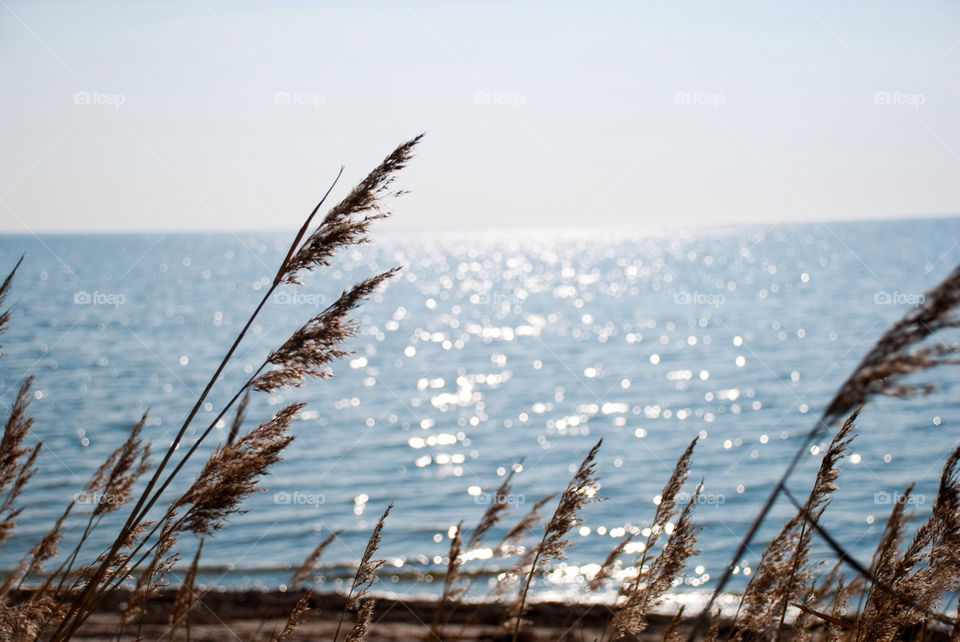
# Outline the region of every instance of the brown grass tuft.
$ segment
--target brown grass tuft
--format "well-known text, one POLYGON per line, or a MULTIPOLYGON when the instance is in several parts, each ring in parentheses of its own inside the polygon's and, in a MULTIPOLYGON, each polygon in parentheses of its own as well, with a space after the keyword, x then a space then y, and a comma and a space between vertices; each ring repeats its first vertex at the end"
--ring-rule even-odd
MULTIPOLYGON (((334 638, 334 642, 338 639, 346 612, 356 610, 359 606, 361 615, 363 611, 361 604, 365 599, 370 588, 376 577, 376 573, 384 564, 386 560, 373 559, 373 555, 378 549, 385 521, 393 506, 392 502, 387 507, 377 522, 361 558, 345 603, 334 638)), ((354 631, 361 625, 361 619, 359 615, 354 631)), ((372 603, 367 615, 368 621, 372 610, 372 603)), ((365 627, 362 632, 365 636, 365 627)))
POLYGON ((229 445, 233 444, 245 419, 247 407, 249 403, 250 394, 248 389, 244 394, 236 410, 226 443, 229 445))
POLYGON ((390 216, 384 205, 384 199, 400 196, 404 193, 391 190, 397 172, 404 168, 412 157, 414 149, 422 138, 422 134, 396 148, 383 162, 372 171, 339 203, 330 210, 316 229, 284 263, 277 275, 277 282, 299 283, 299 273, 328 265, 333 255, 343 246, 367 243, 369 226, 375 221, 390 216))
POLYGON ((297 603, 289 615, 283 630, 278 634, 272 638, 274 642, 282 642, 290 637, 305 619, 307 613, 310 609, 309 604, 312 593, 308 591, 297 603))
POLYGON ((472 549, 481 542, 485 534, 499 522, 509 507, 508 503, 512 488, 511 483, 516 470, 512 466, 510 471, 497 489, 482 517, 475 527, 466 546, 468 550, 472 549))
POLYGON ((831 495, 836 488, 835 482, 839 474, 839 462, 845 455, 852 436, 857 416, 856 412, 846 419, 823 456, 816 478, 803 510, 787 521, 780 532, 766 548, 749 581, 741 599, 740 609, 742 613, 741 628, 771 637, 782 624, 788 601, 799 599, 805 585, 812 581, 812 575, 804 570, 809 552, 813 531, 807 527, 805 515, 809 514, 818 520, 829 503, 831 495))
POLYGON ((462 521, 456 525, 454 534, 451 539, 448 554, 448 565, 445 573, 441 597, 435 608, 428 639, 433 642, 441 642, 441 618, 449 603, 457 599, 462 592, 462 589, 455 588, 455 584, 459 577, 459 573, 462 560, 462 536, 461 532, 462 521))
POLYGON ((679 576, 688 558, 695 553, 696 529, 692 522, 692 513, 702 491, 703 483, 699 483, 692 495, 685 505, 666 542, 660 553, 645 572, 643 568, 639 569, 640 574, 627 595, 626 603, 618 610, 613 619, 612 626, 615 632, 614 639, 626 639, 643 631, 646 625, 646 618, 651 608, 657 604, 679 576))
POLYGON ((355 623, 351 630, 345 638, 346 642, 361 642, 366 639, 370 628, 375 600, 371 599, 365 599, 359 609, 355 623))
POLYGON ((28 376, 21 384, 5 425, 3 435, 0 439, 0 495, 3 499, 0 503, 0 543, 6 541, 15 527, 15 519, 22 509, 15 508, 15 502, 35 470, 33 466, 41 446, 40 442, 31 449, 22 445, 33 423, 33 418, 26 415, 31 399, 30 389, 33 381, 33 376, 28 376), (29 455, 23 463, 21 459, 25 454, 29 455))
POLYGON ((171 617, 169 636, 171 640, 176 638, 176 632, 182 623, 185 628, 187 642, 190 640, 190 613, 197 598, 194 588, 197 571, 205 538, 201 538, 198 544, 196 552, 177 592, 171 617))
POLYGON ((194 483, 171 507, 171 511, 190 505, 187 512, 177 523, 177 530, 186 530, 198 534, 208 534, 221 528, 228 514, 239 510, 239 504, 244 498, 257 491, 257 479, 264 474, 270 466, 280 461, 280 452, 295 438, 286 432, 295 415, 306 404, 296 403, 288 406, 277 413, 274 418, 251 431, 231 445, 218 447, 210 457, 194 483))
POLYGON ((539 522, 542 517, 539 511, 548 503, 553 500, 556 495, 553 492, 537 501, 525 515, 506 533, 504 537, 495 549, 497 554, 501 557, 514 554, 517 542, 525 535, 539 522))
POLYGON ((316 565, 322 554, 326 549, 342 531, 338 530, 333 532, 329 535, 318 545, 312 551, 295 571, 291 577, 290 584, 290 589, 297 589, 303 581, 317 568, 316 565))
MULTIPOLYGON (((3 306, 9 294, 16 273, 25 258, 22 255, 0 286, 0 309, 3 306)), ((10 319, 10 313, 9 308, 0 310, 0 335, 2 335, 5 331, 10 319)), ((0 344, 1 349, 3 344, 0 344)))
POLYGON ((544 533, 540 542, 536 547, 525 582, 520 593, 508 612, 509 618, 507 625, 513 629, 513 642, 517 640, 525 611, 528 592, 539 566, 551 560, 563 559, 565 549, 572 543, 565 537, 569 531, 583 522, 579 512, 585 504, 597 501, 596 495, 599 485, 595 460, 602 442, 602 438, 591 448, 561 496, 557 506, 550 520, 544 527, 544 533))
POLYGON ((865 403, 869 397, 877 394, 904 396, 928 393, 933 389, 930 385, 902 384, 901 380, 907 375, 941 365, 958 363, 957 357, 947 357, 957 353, 957 347, 940 344, 923 348, 914 347, 941 329, 960 326, 960 318, 956 314, 956 309, 960 304, 960 266, 941 283, 925 293, 923 304, 906 315, 887 330, 840 388, 824 413, 824 419, 829 423, 846 415, 865 403))
POLYGON ((281 387, 299 386, 305 377, 325 378, 331 376, 327 367, 332 361, 351 354, 336 347, 356 332, 356 325, 348 321, 348 314, 375 291, 382 283, 396 274, 399 268, 394 268, 358 283, 339 297, 337 301, 303 325, 281 346, 272 352, 266 360, 276 368, 257 376, 251 384, 253 388, 270 393, 281 387))

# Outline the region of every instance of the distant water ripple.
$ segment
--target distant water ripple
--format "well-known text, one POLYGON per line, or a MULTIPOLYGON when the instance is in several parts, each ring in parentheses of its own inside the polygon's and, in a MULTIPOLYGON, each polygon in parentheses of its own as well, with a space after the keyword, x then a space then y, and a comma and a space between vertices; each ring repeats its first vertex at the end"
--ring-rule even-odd
MULTIPOLYGON (((253 400, 248 416, 252 422, 297 399, 310 402, 295 428, 297 439, 247 510, 205 546, 203 581, 214 584, 276 587, 331 528, 345 532, 325 553, 321 589, 341 587, 385 504, 396 502, 383 538, 382 590, 429 592, 449 546, 448 529, 461 520, 472 525, 511 466, 517 469, 509 516, 486 538, 494 543, 538 498, 561 489, 592 442, 604 438, 599 464, 606 501, 589 507, 568 559, 538 590, 563 592, 581 585, 624 533, 649 525, 657 496, 685 445, 699 433, 691 480, 705 478, 705 493, 696 512, 702 552, 688 568, 690 587, 710 586, 798 442, 837 387, 885 328, 960 261, 960 220, 938 220, 720 228, 615 240, 574 235, 386 233, 299 288, 287 287, 275 295, 195 424, 193 439, 267 352, 348 285, 376 270, 403 264, 402 274, 362 310, 353 356, 335 364, 336 378, 253 400)), ((21 252, 28 254, 11 300, 16 303, 0 366, 0 398, 6 410, 23 375, 36 373, 35 432, 46 445, 17 531, 0 558, 0 567, 9 568, 47 528, 143 411, 150 407, 149 435, 162 450, 270 280, 285 249, 287 234, 0 236, 4 272, 21 252)), ((917 513, 929 511, 940 466, 957 439, 960 422, 957 371, 941 371, 938 394, 920 400, 879 400, 866 412, 825 523, 862 559, 869 559, 895 492, 917 479, 917 513)), ((506 564, 485 545, 469 553, 468 569, 485 573, 478 595, 506 564)), ((741 564, 740 583, 790 509, 783 505, 741 564)), ((819 459, 820 443, 793 480, 792 489, 806 490, 819 459)), ((91 544, 103 548, 112 531, 108 524, 91 544)))

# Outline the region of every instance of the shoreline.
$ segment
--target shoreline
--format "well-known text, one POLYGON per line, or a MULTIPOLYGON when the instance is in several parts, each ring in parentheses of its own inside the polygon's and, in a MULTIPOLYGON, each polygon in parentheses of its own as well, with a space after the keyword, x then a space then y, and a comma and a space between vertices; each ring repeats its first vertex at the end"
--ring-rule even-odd
MULTIPOLYGON (((169 640, 189 640, 193 642, 217 642, 227 639, 239 641, 270 641, 283 630, 296 604, 309 591, 247 590, 199 590, 190 613, 189 635, 184 624, 180 625, 175 636, 170 636, 170 618, 178 590, 168 588, 157 592, 147 603, 145 615, 139 624, 134 619, 118 637, 122 611, 130 592, 121 589, 87 620, 72 639, 87 642, 106 642, 118 639, 169 640)), ((457 603, 455 610, 449 602, 444 612, 448 614, 438 639, 430 635, 430 626, 439 601, 425 598, 402 599, 373 594, 374 606, 372 621, 364 642, 395 642, 421 640, 428 642, 512 642, 512 632, 504 627, 505 607, 503 603, 487 601, 457 603)), ((531 602, 525 615, 526 622, 517 639, 524 642, 578 642, 602 640, 607 637, 611 610, 606 604, 550 601, 531 602)), ((315 593, 310 596, 309 608, 302 622, 286 640, 293 642, 334 639, 346 600, 344 595, 337 593, 315 593)), ((661 610, 652 612, 646 619, 646 629, 630 638, 633 642, 660 642, 665 639, 686 640, 701 609, 689 604, 671 613, 661 610)), ((722 640, 732 632, 733 614, 723 608, 717 633, 722 640)), ((947 631, 928 629, 924 638, 927 642, 946 642, 951 638, 947 631)), ((353 626, 355 614, 347 614, 339 634, 342 641, 353 626)), ((33 590, 23 589, 11 593, 14 603, 31 596, 33 590)), ((705 640, 710 626, 705 624, 694 639, 705 640)), ((784 631, 792 629, 789 618, 784 631)))
MULTIPOLYGON (((237 640, 269 640, 283 629, 289 614, 306 591, 250 590, 212 590, 199 593, 190 615, 190 639, 194 642, 225 640, 225 626, 237 640)), ((564 640, 599 639, 609 618, 611 610, 605 605, 545 601, 531 603, 524 619, 528 620, 519 639, 534 642, 564 640)), ((367 642, 398 642, 402 640, 426 640, 438 601, 420 598, 404 599, 373 595, 376 602, 367 642)), ((487 602, 460 602, 443 629, 442 639, 469 642, 510 640, 512 636, 501 625, 505 611, 503 603, 487 602)), ((335 593, 314 593, 310 599, 310 609, 302 623, 288 640, 332 639, 346 600, 345 596, 335 593)), ((81 627, 74 639, 97 642, 115 639, 129 591, 121 590, 81 627)), ((169 639, 169 624, 177 589, 164 589, 150 599, 139 632, 143 639, 169 639)), ((636 640, 661 640, 675 616, 663 613, 650 615, 648 628, 636 640)), ((697 611, 693 609, 689 616, 678 620, 676 631, 684 635, 689 631, 697 611)), ((132 622, 124 630, 124 636, 137 635, 137 624, 132 622)), ((32 591, 22 590, 13 595, 15 602, 28 597, 32 591)), ((349 614, 344 621, 344 629, 348 631, 353 622, 349 614)), ((185 638, 185 630, 182 624, 178 630, 177 640, 185 638)))

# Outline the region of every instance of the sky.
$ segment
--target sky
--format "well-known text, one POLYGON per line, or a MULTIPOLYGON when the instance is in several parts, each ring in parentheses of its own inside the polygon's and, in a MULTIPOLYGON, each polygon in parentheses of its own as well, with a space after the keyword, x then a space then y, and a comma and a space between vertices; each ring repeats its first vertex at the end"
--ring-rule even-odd
POLYGON ((953 2, 617 2, 613 0, 514 3, 388 2, 20 2, 0 0, 0 232, 295 229, 343 164, 339 196, 401 142, 423 131, 427 136, 399 184, 410 191, 396 206, 393 226, 642 230, 666 226, 954 215, 960 213, 960 5, 953 2))

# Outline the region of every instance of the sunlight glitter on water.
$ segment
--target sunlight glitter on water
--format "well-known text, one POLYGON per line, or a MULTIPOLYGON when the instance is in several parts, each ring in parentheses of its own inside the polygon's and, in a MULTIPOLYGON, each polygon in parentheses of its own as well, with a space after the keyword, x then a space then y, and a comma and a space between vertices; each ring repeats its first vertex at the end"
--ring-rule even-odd
MULTIPOLYGON (((835 387, 900 308, 872 304, 876 290, 921 291, 960 259, 948 222, 834 229, 844 242, 815 224, 771 229, 745 228, 602 241, 585 235, 389 237, 350 255, 285 298, 276 295, 223 381, 226 388, 248 376, 266 353, 352 281, 399 263, 408 267, 359 313, 361 332, 349 345, 355 353, 332 367, 337 377, 251 401, 250 417, 260 419, 291 401, 307 400, 291 450, 243 515, 203 554, 210 564, 236 564, 250 578, 256 570, 300 562, 303 542, 329 530, 344 529, 343 542, 324 555, 331 568, 350 564, 388 501, 397 501, 383 539, 384 554, 420 574, 442 570, 451 525, 472 526, 510 467, 517 467, 509 512, 489 536, 494 543, 541 497, 560 491, 590 445, 603 436, 599 464, 604 502, 589 506, 566 565, 554 572, 547 587, 583 585, 622 534, 648 528, 659 493, 683 447, 699 434, 691 479, 706 478, 705 501, 696 507, 703 551, 693 563, 687 588, 709 587, 766 490, 835 387), (324 503, 298 507, 273 502, 277 492, 323 494, 324 503), (917 262, 916 247, 947 257, 928 275, 917 262), (244 551, 260 536, 266 543, 256 559, 244 558, 244 551)), ((38 430, 58 459, 41 462, 50 485, 31 491, 22 542, 40 531, 147 405, 151 408, 151 429, 161 442, 187 408, 271 276, 264 266, 282 258, 285 238, 197 236, 63 238, 45 240, 78 274, 67 273, 42 247, 24 248, 25 239, 2 239, 9 252, 25 250, 50 277, 24 293, 4 345, 0 392, 8 392, 22 370, 38 364, 38 430), (73 305, 78 290, 123 292, 127 303, 118 307, 73 305), (121 280, 134 257, 145 257, 121 280), (70 417, 66 429, 55 418, 70 417)), ((937 398, 880 406, 859 438, 831 512, 835 527, 868 551, 884 519, 873 493, 894 490, 920 474, 942 453, 946 430, 957 422, 956 380, 946 379, 937 398)), ((500 571, 514 561, 483 553, 465 564, 500 571)), ((798 481, 815 466, 826 443, 811 448, 798 481)), ((740 581, 757 562, 754 554, 737 566, 740 581)), ((227 390, 199 414, 212 419, 227 390)), ((284 572, 270 570, 256 581, 275 582, 284 572)), ((628 555, 643 553, 634 540, 628 555)))

